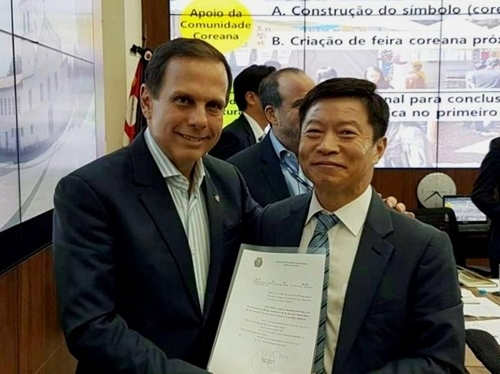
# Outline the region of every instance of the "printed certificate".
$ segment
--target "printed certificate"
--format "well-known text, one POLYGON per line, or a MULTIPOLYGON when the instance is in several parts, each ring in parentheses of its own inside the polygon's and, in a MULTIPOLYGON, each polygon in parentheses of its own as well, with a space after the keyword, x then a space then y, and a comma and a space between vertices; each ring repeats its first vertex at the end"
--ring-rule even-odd
POLYGON ((236 270, 208 367, 209 371, 215 374, 254 374, 273 373, 302 374, 311 373, 317 334, 324 276, 325 254, 272 253, 246 249, 242 249, 236 270))

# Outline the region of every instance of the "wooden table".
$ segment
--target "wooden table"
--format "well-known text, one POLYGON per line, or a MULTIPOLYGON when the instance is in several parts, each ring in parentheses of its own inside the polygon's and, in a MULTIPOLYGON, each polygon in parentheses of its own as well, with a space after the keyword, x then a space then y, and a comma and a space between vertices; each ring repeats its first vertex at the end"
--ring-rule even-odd
POLYGON ((465 364, 467 371, 471 374, 491 374, 490 371, 486 369, 473 353, 468 346, 466 346, 465 359, 465 364))

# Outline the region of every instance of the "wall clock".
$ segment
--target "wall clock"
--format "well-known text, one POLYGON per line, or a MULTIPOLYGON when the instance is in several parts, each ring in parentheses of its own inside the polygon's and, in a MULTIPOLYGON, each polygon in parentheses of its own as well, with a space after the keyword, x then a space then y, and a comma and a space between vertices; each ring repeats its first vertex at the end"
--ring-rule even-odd
POLYGON ((452 178, 446 174, 440 172, 436 172, 425 175, 420 181, 417 188, 417 196, 420 203, 426 208, 441 207, 443 206, 443 196, 448 195, 456 195, 456 185, 452 178))

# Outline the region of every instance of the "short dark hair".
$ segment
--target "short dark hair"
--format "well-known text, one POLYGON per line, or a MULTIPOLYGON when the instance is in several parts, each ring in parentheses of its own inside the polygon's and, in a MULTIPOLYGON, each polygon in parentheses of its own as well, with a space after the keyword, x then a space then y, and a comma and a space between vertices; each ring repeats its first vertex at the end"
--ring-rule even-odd
POLYGON ((235 78, 233 84, 234 99, 239 110, 242 111, 247 108, 247 104, 245 96, 247 92, 254 92, 258 94, 259 85, 263 79, 276 70, 274 67, 270 66, 254 64, 241 71, 235 78))
POLYGON ((261 83, 259 89, 259 98, 264 109, 268 105, 278 108, 282 105, 283 100, 279 92, 279 80, 282 75, 290 73, 295 74, 306 74, 303 70, 293 67, 288 67, 276 71, 265 78, 261 83))
POLYGON ((369 123, 373 126, 374 134, 373 140, 378 140, 384 136, 388 126, 390 113, 388 104, 376 91, 376 85, 369 81, 363 79, 351 78, 332 78, 317 85, 306 94, 299 108, 299 115, 301 126, 302 126, 308 110, 319 100, 331 98, 355 98, 360 100, 365 106, 367 111, 369 123))
POLYGON ((149 62, 145 70, 145 77, 144 82, 153 97, 157 98, 163 86, 165 73, 169 61, 175 58, 188 58, 210 60, 223 63, 225 68, 228 81, 228 88, 226 94, 226 104, 228 103, 232 79, 232 75, 230 67, 226 59, 223 54, 210 44, 200 39, 188 38, 178 38, 167 42, 159 46, 155 49, 149 62))

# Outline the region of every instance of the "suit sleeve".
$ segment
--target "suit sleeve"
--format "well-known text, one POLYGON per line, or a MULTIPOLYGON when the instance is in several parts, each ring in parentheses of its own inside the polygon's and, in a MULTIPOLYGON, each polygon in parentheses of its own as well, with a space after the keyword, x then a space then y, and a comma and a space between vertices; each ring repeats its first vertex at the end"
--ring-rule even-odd
POLYGON ((56 189, 54 200, 54 223, 53 240, 55 272, 61 320, 69 350, 84 367, 97 368, 99 372, 118 373, 148 373, 153 374, 190 373, 194 374, 207 372, 183 361, 168 359, 163 351, 150 341, 128 327, 126 322, 116 311, 114 296, 116 292, 114 251, 116 251, 113 232, 117 232, 97 194, 82 178, 70 176, 61 180, 56 189))
POLYGON ((500 185, 500 146, 499 148, 495 148, 488 152, 481 165, 479 173, 474 183, 472 194, 472 199, 475 205, 492 220, 500 221, 500 200, 495 195, 495 191, 500 185))
POLYGON ((214 147, 210 152, 210 155, 223 160, 226 160, 237 153, 243 150, 244 147, 241 141, 236 134, 228 131, 223 131, 220 138, 214 147))
POLYGON ((409 292, 409 335, 413 344, 407 358, 389 362, 382 368, 371 373, 381 374, 411 373, 415 374, 434 373, 463 373, 465 356, 465 336, 463 308, 451 243, 446 234, 438 231, 431 239, 420 261, 409 292))

